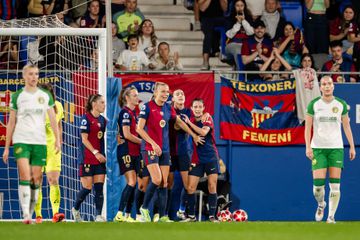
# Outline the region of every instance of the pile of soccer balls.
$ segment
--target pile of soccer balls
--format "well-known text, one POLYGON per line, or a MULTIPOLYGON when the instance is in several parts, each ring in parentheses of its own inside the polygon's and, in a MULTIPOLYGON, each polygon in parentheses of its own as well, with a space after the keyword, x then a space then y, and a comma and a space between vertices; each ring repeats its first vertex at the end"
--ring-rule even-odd
POLYGON ((245 210, 240 209, 238 210, 237 210, 232 213, 228 210, 223 210, 217 213, 217 217, 220 222, 233 222, 231 221, 238 222, 243 222, 248 220, 248 216, 245 210))

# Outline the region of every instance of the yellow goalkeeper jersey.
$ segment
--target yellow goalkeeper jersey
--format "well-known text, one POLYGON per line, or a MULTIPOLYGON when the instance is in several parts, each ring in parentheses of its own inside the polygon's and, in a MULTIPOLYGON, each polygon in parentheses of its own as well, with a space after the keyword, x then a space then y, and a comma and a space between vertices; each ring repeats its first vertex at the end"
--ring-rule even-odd
MULTIPOLYGON (((55 142, 55 136, 50 124, 50 120, 48 114, 46 114, 46 133, 47 145, 54 144, 55 142)), ((56 122, 58 126, 60 121, 64 118, 64 114, 62 105, 59 101, 55 101, 55 105, 57 110, 56 117, 56 122)))

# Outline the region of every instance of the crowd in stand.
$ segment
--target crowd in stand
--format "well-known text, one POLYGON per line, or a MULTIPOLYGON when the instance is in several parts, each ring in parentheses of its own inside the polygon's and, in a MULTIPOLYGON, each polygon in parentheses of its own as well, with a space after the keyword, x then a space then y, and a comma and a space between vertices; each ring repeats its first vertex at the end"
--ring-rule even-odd
MULTIPOLYGON (((225 60, 237 70, 291 70, 302 68, 302 60, 306 54, 317 56, 320 60, 316 65, 318 70, 336 72, 350 72, 359 71, 360 65, 360 7, 358 1, 344 0, 303 0, 304 16, 303 29, 286 20, 283 13, 287 10, 281 8, 282 1, 276 0, 195 0, 193 4, 195 20, 193 31, 201 30, 204 35, 202 52, 203 58, 202 70, 210 70, 209 58, 218 54, 220 37, 215 28, 224 26, 226 34, 225 60)), ((136 71, 143 70, 184 70, 178 52, 171 52, 170 44, 157 39, 153 22, 145 18, 137 4, 137 0, 112 0, 112 15, 113 63, 116 69, 136 71)), ((105 27, 105 0, 1 0, 0 11, 0 17, 4 20, 9 20, 15 18, 35 17, 52 14, 59 14, 66 24, 73 27, 98 28, 105 27), (23 5, 29 6, 25 12, 23 5)), ((0 47, 0 68, 13 66, 3 63, 6 60, 16 61, 18 48, 17 44, 2 40, 0 47)), ((334 82, 353 82, 359 80, 357 75, 333 75, 334 82)), ((281 78, 285 76, 264 74, 260 76, 267 80, 281 78)))

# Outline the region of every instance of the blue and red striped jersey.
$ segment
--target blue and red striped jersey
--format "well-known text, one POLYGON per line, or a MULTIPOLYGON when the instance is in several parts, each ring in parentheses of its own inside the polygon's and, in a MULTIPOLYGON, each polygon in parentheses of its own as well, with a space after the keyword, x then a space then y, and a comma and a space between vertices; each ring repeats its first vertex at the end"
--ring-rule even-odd
POLYGON ((129 126, 130 128, 130 133, 134 135, 134 136, 138 136, 137 132, 136 131, 137 118, 135 110, 131 110, 130 108, 126 107, 125 107, 120 111, 118 121, 118 130, 121 140, 120 147, 122 151, 120 151, 124 154, 128 154, 131 156, 139 156, 140 154, 140 145, 132 142, 126 139, 125 138, 123 131, 123 126, 129 126))
MULTIPOLYGON (((188 152, 192 150, 191 139, 188 133, 187 133, 180 128, 175 126, 175 119, 171 120, 170 119, 169 126, 170 148, 170 152, 171 156, 177 156, 181 155, 188 154, 188 152)), ((187 108, 184 108, 180 110, 179 109, 175 109, 177 115, 178 115, 183 121, 184 119, 183 115, 186 115, 190 120, 191 116, 191 110, 187 108)))
POLYGON ((16 0, 0 0, 0 19, 5 20, 10 20, 16 18, 16 0))
MULTIPOLYGON (((176 119, 176 113, 173 107, 168 103, 166 103, 162 106, 157 105, 154 100, 150 100, 152 101, 145 103, 142 107, 138 118, 142 118, 146 120, 145 130, 150 137, 157 143, 162 150, 162 152, 170 152, 169 141, 169 119, 176 119)), ((142 144, 142 150, 153 151, 152 146, 147 142, 144 144, 142 144)))
POLYGON ((214 131, 215 131, 214 126, 213 120, 211 116, 209 116, 209 117, 206 121, 202 122, 201 120, 197 121, 193 118, 191 119, 192 123, 193 123, 200 128, 202 128, 206 126, 210 127, 210 130, 204 138, 205 142, 202 146, 200 143, 197 147, 194 143, 194 152, 192 158, 192 163, 206 163, 211 162, 218 161, 219 157, 216 145, 214 131))
MULTIPOLYGON (((86 113, 86 114, 82 116, 80 129, 82 134, 87 132, 89 141, 95 149, 105 156, 105 151, 104 136, 106 128, 106 119, 101 115, 97 118, 90 113, 86 113)), ((100 164, 100 163, 92 152, 86 148, 82 143, 81 146, 81 152, 80 150, 81 155, 79 159, 80 163, 87 164, 96 165, 100 164)))

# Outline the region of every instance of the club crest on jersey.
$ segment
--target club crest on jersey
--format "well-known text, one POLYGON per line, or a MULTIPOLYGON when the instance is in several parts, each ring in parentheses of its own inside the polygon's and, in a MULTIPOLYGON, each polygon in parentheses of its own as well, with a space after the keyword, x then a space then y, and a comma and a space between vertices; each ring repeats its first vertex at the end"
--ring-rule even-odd
POLYGON ((160 115, 163 116, 164 114, 164 112, 162 111, 160 111, 160 115))
POLYGON ((333 107, 332 110, 333 113, 338 113, 339 110, 338 107, 333 107))
POLYGON ((39 97, 38 100, 39 104, 44 104, 45 100, 43 97, 39 97))
POLYGON ((163 128, 166 126, 166 121, 165 120, 161 120, 159 123, 160 127, 163 128))
POLYGON ((99 131, 97 135, 98 139, 101 139, 103 136, 103 132, 101 131, 99 131))

